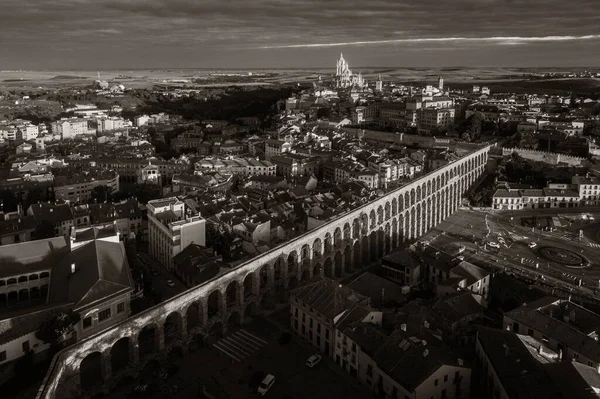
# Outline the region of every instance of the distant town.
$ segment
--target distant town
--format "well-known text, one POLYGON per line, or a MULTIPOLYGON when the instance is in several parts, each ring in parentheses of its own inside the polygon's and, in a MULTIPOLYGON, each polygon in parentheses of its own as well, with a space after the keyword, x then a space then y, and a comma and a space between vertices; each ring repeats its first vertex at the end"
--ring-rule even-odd
POLYGON ((6 83, 0 94, 0 370, 7 397, 50 399, 148 397, 248 398, 258 394, 281 398, 593 398, 600 392, 600 223, 600 91, 580 87, 581 80, 600 78, 600 71, 523 73, 528 90, 503 90, 505 82, 455 82, 442 76, 405 83, 381 73, 359 72, 340 54, 334 70, 299 80, 292 74, 278 83, 264 83, 286 72, 214 72, 203 78, 185 76, 162 79, 150 88, 128 87, 131 76, 67 85, 13 89, 6 83), (561 87, 533 93, 549 79, 561 87))

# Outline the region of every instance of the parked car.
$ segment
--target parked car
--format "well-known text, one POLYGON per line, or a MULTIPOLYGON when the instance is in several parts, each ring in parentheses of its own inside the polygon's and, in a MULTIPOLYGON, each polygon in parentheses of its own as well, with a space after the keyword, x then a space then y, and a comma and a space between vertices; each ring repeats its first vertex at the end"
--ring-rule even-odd
POLYGON ((257 392, 260 396, 264 396, 271 388, 273 385, 275 381, 275 379, 274 375, 270 374, 268 374, 263 380, 259 386, 257 390, 257 392))
POLYGON ((532 242, 528 244, 528 247, 533 249, 534 248, 538 245, 536 244, 538 243, 532 242))
POLYGON ((170 279, 166 281, 166 284, 170 287, 174 287, 175 285, 175 283, 171 280, 170 279))
POLYGON ((154 269, 153 270, 152 268, 151 273, 153 276, 157 276, 160 274, 154 269))
POLYGON ((314 367, 321 362, 322 358, 322 356, 318 354, 314 354, 308 358, 305 364, 307 367, 312 368, 314 367))
POLYGON ((493 248, 500 249, 500 245, 498 243, 494 242, 488 242, 487 244, 488 246, 493 248))

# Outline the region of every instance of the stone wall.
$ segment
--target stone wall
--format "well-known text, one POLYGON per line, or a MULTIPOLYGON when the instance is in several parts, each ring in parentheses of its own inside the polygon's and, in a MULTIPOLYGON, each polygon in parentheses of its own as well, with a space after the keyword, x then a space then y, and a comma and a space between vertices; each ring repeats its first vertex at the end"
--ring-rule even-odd
POLYGON ((573 156, 557 153, 526 149, 516 148, 502 148, 502 156, 508 156, 516 153, 523 158, 534 161, 542 162, 554 165, 561 163, 567 164, 571 166, 580 166, 585 160, 585 158, 573 156))

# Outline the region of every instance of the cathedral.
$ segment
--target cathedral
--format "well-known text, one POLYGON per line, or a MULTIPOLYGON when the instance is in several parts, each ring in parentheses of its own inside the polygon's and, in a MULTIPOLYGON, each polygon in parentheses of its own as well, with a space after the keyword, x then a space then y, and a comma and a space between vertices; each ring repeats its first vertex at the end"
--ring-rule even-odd
POLYGON ((348 64, 344 58, 342 53, 338 61, 337 60, 336 74, 335 78, 337 88, 367 88, 367 82, 363 78, 361 73, 354 75, 350 69, 348 64))

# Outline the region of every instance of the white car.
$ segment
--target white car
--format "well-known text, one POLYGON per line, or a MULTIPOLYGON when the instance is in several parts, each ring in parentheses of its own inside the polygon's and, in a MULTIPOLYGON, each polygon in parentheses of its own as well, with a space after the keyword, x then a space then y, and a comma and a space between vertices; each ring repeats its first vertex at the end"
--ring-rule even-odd
POLYGON ((167 280, 166 283, 169 287, 174 287, 175 285, 175 283, 171 280, 167 280))
POLYGON ((263 380, 260 384, 257 390, 257 392, 260 396, 264 396, 271 388, 273 385, 275 381, 275 379, 274 375, 270 374, 269 373, 263 380))
POLYGON ((532 242, 528 244, 528 247, 532 249, 536 247, 537 245, 537 243, 533 242, 532 242))
POLYGON ((488 246, 493 248, 500 249, 500 245, 498 243, 494 242, 488 242, 487 244, 488 246))
POLYGON ((312 368, 314 367, 321 362, 322 358, 322 356, 318 354, 316 354, 311 356, 307 359, 307 360, 305 364, 307 367, 312 368))

